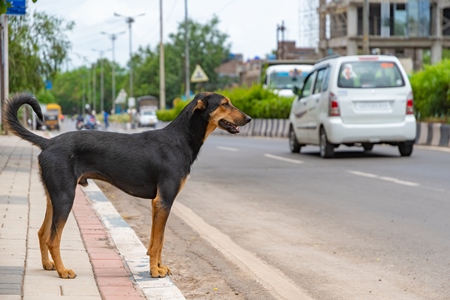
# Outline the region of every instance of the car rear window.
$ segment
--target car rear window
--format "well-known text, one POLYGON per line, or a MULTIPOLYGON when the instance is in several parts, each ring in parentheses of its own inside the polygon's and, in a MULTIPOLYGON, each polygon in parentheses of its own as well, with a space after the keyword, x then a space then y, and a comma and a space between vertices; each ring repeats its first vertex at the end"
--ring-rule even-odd
POLYGON ((338 87, 347 88, 387 88, 400 87, 405 85, 404 79, 396 63, 391 61, 380 61, 363 61, 343 62, 340 68, 338 83, 338 87))
POLYGON ((277 89, 291 89, 295 86, 301 86, 301 85, 308 74, 308 72, 303 72, 302 70, 293 68, 292 70, 288 71, 282 71, 274 72, 269 75, 270 79, 270 88, 277 89))

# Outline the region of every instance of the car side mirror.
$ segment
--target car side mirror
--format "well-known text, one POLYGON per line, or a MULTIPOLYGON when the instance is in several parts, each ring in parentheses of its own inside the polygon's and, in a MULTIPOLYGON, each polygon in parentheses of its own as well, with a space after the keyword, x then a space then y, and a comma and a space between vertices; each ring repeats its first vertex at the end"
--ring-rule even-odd
POLYGON ((293 92, 294 94, 299 96, 299 95, 301 91, 297 86, 294 86, 293 88, 293 92))

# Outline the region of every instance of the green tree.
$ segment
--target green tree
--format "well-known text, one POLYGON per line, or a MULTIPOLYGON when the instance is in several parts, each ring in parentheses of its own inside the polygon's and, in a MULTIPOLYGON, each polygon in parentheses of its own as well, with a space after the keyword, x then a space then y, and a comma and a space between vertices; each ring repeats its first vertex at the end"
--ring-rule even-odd
MULTIPOLYGON (((189 32, 189 44, 190 66, 189 75, 194 71, 196 64, 200 65, 210 79, 207 83, 193 84, 192 90, 203 88, 209 90, 214 90, 220 88, 220 81, 218 75, 215 70, 229 55, 231 44, 227 43, 228 35, 219 31, 218 26, 220 22, 217 16, 213 16, 211 20, 204 25, 192 20, 188 20, 189 32)), ((167 63, 168 67, 173 66, 184 66, 183 60, 185 49, 185 23, 180 23, 177 33, 168 35, 172 42, 173 51, 169 51, 175 55, 167 58, 167 63), (177 60, 177 63, 172 62, 177 60)), ((177 73, 178 74, 184 74, 183 68, 177 73)))
POLYGON ((10 88, 11 92, 23 91, 36 92, 43 88, 44 80, 53 80, 59 71, 61 65, 67 58, 71 44, 66 35, 65 32, 73 29, 75 23, 71 22, 67 23, 57 17, 48 15, 42 12, 35 12, 31 15, 17 16, 9 18, 9 52, 10 88))
MULTIPOLYGON (((214 70, 228 57, 231 45, 227 43, 228 35, 220 32, 218 29, 219 19, 215 16, 204 25, 188 19, 189 33, 190 68, 189 75, 193 72, 197 63, 201 66, 209 78, 209 82, 200 84, 192 84, 191 89, 196 91, 202 88, 208 90, 213 90, 223 87, 225 83, 219 77, 214 70)), ((167 104, 171 106, 174 99, 184 94, 185 72, 184 66, 185 64, 185 23, 179 23, 178 32, 170 34, 170 41, 164 45, 166 100, 167 104)), ((134 83, 133 88, 135 97, 146 95, 160 96, 159 87, 159 46, 153 51, 148 47, 139 50, 137 54, 133 56, 134 83)))

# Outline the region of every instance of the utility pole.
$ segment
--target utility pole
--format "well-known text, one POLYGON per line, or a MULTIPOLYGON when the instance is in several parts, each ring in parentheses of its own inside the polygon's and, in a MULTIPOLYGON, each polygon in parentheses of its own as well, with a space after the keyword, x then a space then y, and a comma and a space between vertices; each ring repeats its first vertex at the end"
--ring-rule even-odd
POLYGON ((75 53, 78 57, 82 59, 87 65, 86 69, 87 73, 87 75, 83 84, 83 89, 82 104, 81 113, 83 116, 86 109, 86 99, 88 102, 89 104, 91 96, 90 85, 90 72, 89 67, 90 63, 85 56, 82 56, 77 53, 75 53), (85 85, 87 81, 87 91, 86 93, 85 85), (87 99, 85 97, 85 92, 88 97, 87 98, 87 99))
POLYGON ((363 9, 363 54, 370 54, 369 49, 369 2, 368 0, 364 0, 363 9))
POLYGON ((127 24, 128 22, 129 32, 129 44, 130 58, 129 69, 130 81, 130 85, 129 98, 133 97, 133 75, 132 56, 132 23, 136 20, 133 18, 145 15, 145 13, 140 14, 132 17, 130 16, 124 16, 120 14, 116 13, 114 13, 114 15, 120 17, 124 17, 126 22, 127 24))
POLYGON ((186 92, 185 90, 186 102, 189 98, 190 94, 190 76, 189 71, 190 67, 189 50, 189 32, 188 15, 188 11, 187 0, 185 0, 185 76, 186 92))
POLYGON ((92 107, 90 108, 91 112, 93 109, 95 112, 96 108, 96 63, 94 63, 96 62, 92 63, 93 80, 92 91, 92 107))
POLYGON ((100 56, 101 75, 100 82, 100 111, 103 112, 104 112, 104 64, 103 55, 104 51, 108 51, 111 49, 103 50, 91 49, 94 51, 98 52, 100 56))
POLYGON ((109 34, 105 32, 101 32, 101 34, 103 34, 108 35, 112 42, 112 62, 111 66, 112 72, 112 99, 111 101, 113 110, 115 113, 115 104, 114 102, 116 97, 115 82, 115 39, 116 41, 118 35, 126 33, 123 31, 116 34, 109 34))
POLYGON ((7 97, 9 96, 9 74, 8 51, 8 15, 4 14, 0 16, 0 48, 1 46, 0 53, 0 91, 0 132, 2 128, 7 135, 7 130, 5 126, 3 126, 4 120, 2 118, 3 111, 2 110, 7 97))
POLYGON ((285 59, 284 38, 284 32, 286 28, 284 25, 284 21, 282 21, 282 25, 277 25, 277 59, 285 59), (278 39, 279 33, 280 30, 281 32, 281 45, 280 47, 279 37, 278 39))
POLYGON ((165 92, 165 73, 164 58, 164 54, 163 33, 163 11, 162 0, 160 0, 160 109, 165 109, 166 105, 165 92))

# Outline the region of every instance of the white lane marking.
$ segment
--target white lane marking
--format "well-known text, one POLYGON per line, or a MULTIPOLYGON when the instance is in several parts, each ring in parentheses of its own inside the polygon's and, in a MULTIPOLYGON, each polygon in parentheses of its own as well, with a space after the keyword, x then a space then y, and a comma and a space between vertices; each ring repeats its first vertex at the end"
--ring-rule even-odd
POLYGON ((298 164, 303 164, 303 161, 291 159, 282 157, 269 154, 264 154, 264 156, 270 158, 274 159, 288 162, 298 164))
POLYGON ((238 245, 229 237, 216 228, 210 225, 189 208, 179 202, 175 202, 172 209, 173 213, 175 214, 196 231, 215 248, 227 257, 231 261, 247 272, 249 270, 258 278, 262 285, 268 287, 269 292, 279 299, 294 299, 304 300, 311 299, 304 290, 298 287, 280 270, 270 265, 263 260, 247 250, 243 249, 238 245))
POLYGON ((420 184, 418 183, 407 181, 402 180, 395 178, 383 176, 379 176, 374 174, 367 173, 356 171, 350 171, 352 170, 348 171, 348 172, 355 175, 360 176, 377 179, 404 185, 409 186, 420 186, 420 184))
POLYGON ((228 151, 236 152, 239 150, 236 148, 227 147, 221 146, 217 146, 217 149, 228 151))

